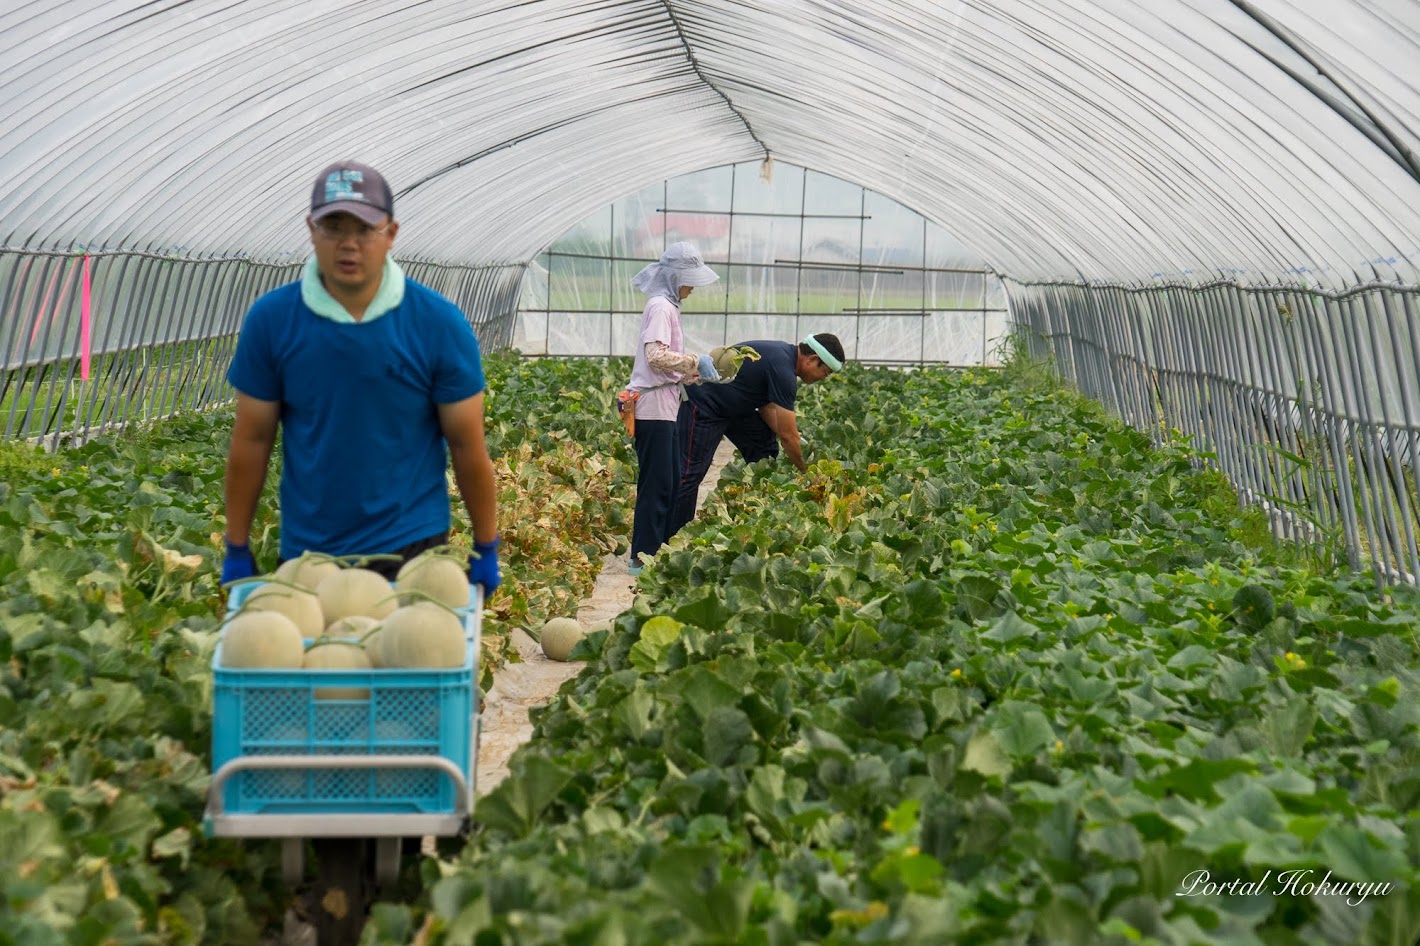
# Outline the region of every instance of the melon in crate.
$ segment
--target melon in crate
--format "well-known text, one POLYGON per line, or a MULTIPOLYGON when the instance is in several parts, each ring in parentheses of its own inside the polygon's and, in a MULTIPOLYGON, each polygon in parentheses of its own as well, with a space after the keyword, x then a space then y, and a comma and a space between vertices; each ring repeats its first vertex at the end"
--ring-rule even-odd
MULTIPOLYGON (((363 671, 371 669, 372 664, 363 647, 357 642, 321 637, 306 650, 303 661, 303 668, 309 670, 363 671)), ((368 700, 369 688, 353 687, 318 687, 312 692, 316 700, 368 700)))
POLYGON ((299 586, 314 591, 323 579, 341 570, 342 566, 333 557, 314 552, 306 552, 297 557, 286 561, 277 568, 274 574, 276 578, 299 586))
POLYGON ((319 636, 325 625, 320 603, 313 592, 285 582, 268 581, 253 590, 242 603, 239 613, 262 612, 275 612, 287 617, 305 637, 319 636))
POLYGON ((226 622, 222 632, 222 667, 233 669, 299 669, 302 665, 305 653, 302 631, 285 615, 275 611, 245 610, 226 622))
POLYGON ((458 560, 444 553, 426 552, 410 560, 401 567, 395 581, 396 590, 401 592, 400 603, 412 604, 428 598, 452 608, 465 608, 469 605, 471 588, 467 573, 467 566, 458 560))
POLYGON ((364 616, 381 619, 392 613, 398 605, 391 584, 377 572, 359 567, 341 570, 324 578, 317 587, 316 592, 326 627, 347 617, 364 616))
POLYGON ((382 621, 377 636, 376 651, 381 664, 386 667, 405 669, 446 669, 460 667, 465 663, 467 646, 463 623, 452 610, 433 602, 425 601, 400 607, 382 621))

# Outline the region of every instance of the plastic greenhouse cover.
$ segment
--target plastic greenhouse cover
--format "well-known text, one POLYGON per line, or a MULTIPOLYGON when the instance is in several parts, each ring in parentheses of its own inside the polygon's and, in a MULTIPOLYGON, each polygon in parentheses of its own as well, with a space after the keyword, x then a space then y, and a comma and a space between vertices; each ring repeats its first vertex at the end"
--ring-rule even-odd
POLYGON ((378 166, 396 187, 401 257, 474 265, 529 260, 582 218, 659 180, 767 156, 863 185, 929 217, 1012 279, 1145 283, 1158 279, 1280 281, 1337 289, 1376 280, 1414 284, 1420 244, 1420 5, 1408 0, 873 0, 784 0, 756 5, 737 0, 548 0, 539 4, 458 0, 246 0, 37 0, 0 11, 0 246, 13 249, 105 249, 284 260, 307 253, 303 201, 319 168, 350 157, 378 166))

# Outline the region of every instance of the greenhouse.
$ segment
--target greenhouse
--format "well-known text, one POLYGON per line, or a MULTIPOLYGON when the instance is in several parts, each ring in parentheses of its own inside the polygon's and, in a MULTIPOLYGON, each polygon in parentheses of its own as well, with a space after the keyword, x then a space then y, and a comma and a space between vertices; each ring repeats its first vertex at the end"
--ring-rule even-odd
POLYGON ((807 945, 1087 944, 1415 946, 1420 931, 1420 5, 1402 0, 543 0, 505 3, 441 0, 46 0, 0 8, 0 905, 0 942, 23 944, 807 945))

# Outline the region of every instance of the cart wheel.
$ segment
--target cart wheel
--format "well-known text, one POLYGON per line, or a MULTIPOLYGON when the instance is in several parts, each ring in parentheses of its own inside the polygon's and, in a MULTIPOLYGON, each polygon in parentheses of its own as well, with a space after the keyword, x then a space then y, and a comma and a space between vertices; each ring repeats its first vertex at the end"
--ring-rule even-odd
POLYGON ((398 837, 380 837, 375 840, 375 880, 378 887, 392 885, 398 880, 399 874, 403 839, 398 837))
POLYGON ((368 882, 368 842, 362 838, 330 838, 314 840, 314 852, 317 859, 317 880, 313 893, 314 907, 312 919, 316 928, 318 946, 357 946, 366 917, 370 899, 370 886, 368 882))
POLYGON ((281 843, 281 865, 282 879, 285 884, 292 887, 299 886, 304 879, 305 869, 305 840, 301 838, 282 838, 281 843))

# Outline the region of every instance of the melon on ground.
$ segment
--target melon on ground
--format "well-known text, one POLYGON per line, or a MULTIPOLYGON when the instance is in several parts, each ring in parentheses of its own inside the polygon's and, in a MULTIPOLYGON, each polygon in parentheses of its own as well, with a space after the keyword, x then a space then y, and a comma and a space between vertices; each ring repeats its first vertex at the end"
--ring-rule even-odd
POLYGON ((584 637, 584 631, 580 623, 572 618, 563 617, 552 619, 545 623, 539 635, 539 641, 544 654, 552 660, 566 661, 575 644, 584 637))

